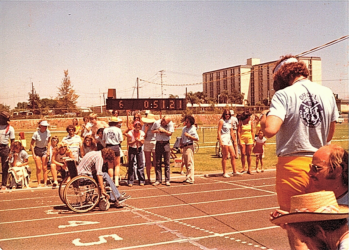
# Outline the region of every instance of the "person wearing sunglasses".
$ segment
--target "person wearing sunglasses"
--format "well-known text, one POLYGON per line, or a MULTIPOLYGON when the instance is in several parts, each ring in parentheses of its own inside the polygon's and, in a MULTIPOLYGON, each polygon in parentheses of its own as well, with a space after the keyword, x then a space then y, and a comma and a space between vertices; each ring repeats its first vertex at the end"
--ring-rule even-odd
POLYGON ((314 153, 309 173, 310 181, 308 192, 321 191, 323 190, 328 191, 333 191, 336 197, 338 204, 348 205, 348 152, 341 147, 334 144, 330 144, 322 147, 314 153))

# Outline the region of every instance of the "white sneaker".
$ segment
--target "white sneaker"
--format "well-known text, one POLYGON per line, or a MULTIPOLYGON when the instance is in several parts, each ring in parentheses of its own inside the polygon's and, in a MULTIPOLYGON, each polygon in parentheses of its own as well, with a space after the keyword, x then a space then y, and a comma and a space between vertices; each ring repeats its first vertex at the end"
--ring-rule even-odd
POLYGON ((230 177, 229 174, 223 174, 223 177, 228 178, 230 177))
POLYGON ((236 173, 232 173, 234 177, 235 176, 236 178, 236 176, 241 177, 242 177, 243 174, 238 172, 234 172, 236 173))

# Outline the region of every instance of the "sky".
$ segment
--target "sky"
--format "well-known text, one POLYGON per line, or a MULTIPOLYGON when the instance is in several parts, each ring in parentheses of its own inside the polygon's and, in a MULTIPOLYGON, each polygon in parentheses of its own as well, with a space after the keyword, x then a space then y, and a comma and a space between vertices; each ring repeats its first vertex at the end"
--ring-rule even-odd
MULTIPOLYGON (((167 97, 171 94, 184 98, 185 91, 202 91, 202 76, 203 72, 240 65, 245 65, 248 58, 259 58, 262 63, 277 60, 284 54, 299 54, 349 34, 348 25, 348 1, 173 1, 0 1, 0 102, 14 108, 18 102, 27 101, 33 83, 35 89, 40 98, 56 98, 64 76, 64 70, 68 70, 73 88, 79 96, 78 105, 84 107, 103 104, 108 88, 116 89, 117 98, 136 98, 136 84, 139 77, 139 98, 167 97), (165 86, 171 84, 180 86, 165 86), (164 85, 161 90, 161 81, 164 85)), ((348 39, 308 55, 322 58, 322 83, 343 98, 348 99, 348 52, 349 44, 348 39)))

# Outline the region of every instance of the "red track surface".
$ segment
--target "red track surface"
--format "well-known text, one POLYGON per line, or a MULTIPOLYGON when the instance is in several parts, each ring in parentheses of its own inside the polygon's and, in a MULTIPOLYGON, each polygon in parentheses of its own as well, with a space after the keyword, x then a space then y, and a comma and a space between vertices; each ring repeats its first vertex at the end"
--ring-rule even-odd
POLYGON ((183 179, 172 179, 170 188, 163 185, 156 187, 148 185, 141 187, 136 185, 131 188, 122 185, 118 190, 127 192, 133 197, 126 201, 127 206, 117 209, 112 207, 107 211, 101 211, 97 208, 87 213, 79 214, 69 211, 58 197, 58 190, 33 188, 25 190, 15 190, 9 193, 0 193, 0 233, 0 248, 4 250, 19 249, 147 249, 277 249, 289 249, 286 232, 269 222, 269 213, 277 207, 276 195, 274 190, 275 176, 275 171, 267 171, 262 173, 240 177, 224 178, 220 175, 207 177, 196 177, 194 185, 180 183, 183 179))

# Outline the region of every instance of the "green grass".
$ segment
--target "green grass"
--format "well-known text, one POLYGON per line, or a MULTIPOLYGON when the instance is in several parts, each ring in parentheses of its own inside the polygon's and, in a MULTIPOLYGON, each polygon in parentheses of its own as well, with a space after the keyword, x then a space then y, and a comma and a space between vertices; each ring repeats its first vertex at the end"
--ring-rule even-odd
MULTIPOLYGON (((217 139, 217 129, 215 127, 201 129, 201 127, 198 132, 200 139, 199 143, 200 147, 199 152, 194 155, 195 165, 195 171, 197 175, 208 171, 213 171, 221 172, 221 158, 217 158, 215 155, 215 146, 217 139)), ((275 166, 277 159, 275 152, 276 148, 275 141, 275 137, 274 137, 267 140, 265 149, 264 168, 267 169, 275 168, 275 166)), ((337 124, 335 134, 332 143, 337 144, 348 150, 348 123, 337 124)), ((36 169, 34 161, 31 156, 29 159, 29 164, 32 169, 32 181, 36 181, 36 169)), ((34 131, 26 131, 25 135, 27 144, 27 152, 31 155, 29 148, 32 135, 34 131)), ((171 146, 176 141, 176 137, 180 137, 182 129, 177 129, 174 133, 171 140, 171 146)), ((51 130, 51 135, 57 135, 61 139, 68 134, 65 132, 56 132, 51 130)), ((241 161, 236 159, 237 166, 237 170, 241 170, 241 161)), ((252 169, 255 169, 255 158, 253 155, 252 160, 252 169)), ((171 172, 177 172, 181 169, 177 168, 171 167, 171 172)), ((230 162, 228 160, 227 165, 229 172, 231 172, 230 162)), ((126 168, 122 167, 121 172, 124 176, 126 168)), ((124 141, 123 145, 123 149, 126 149, 126 144, 124 141)), ((171 160, 171 166, 175 165, 171 160)), ((179 153, 177 156, 182 157, 179 153)), ((18 131, 16 134, 18 139, 18 131)))

